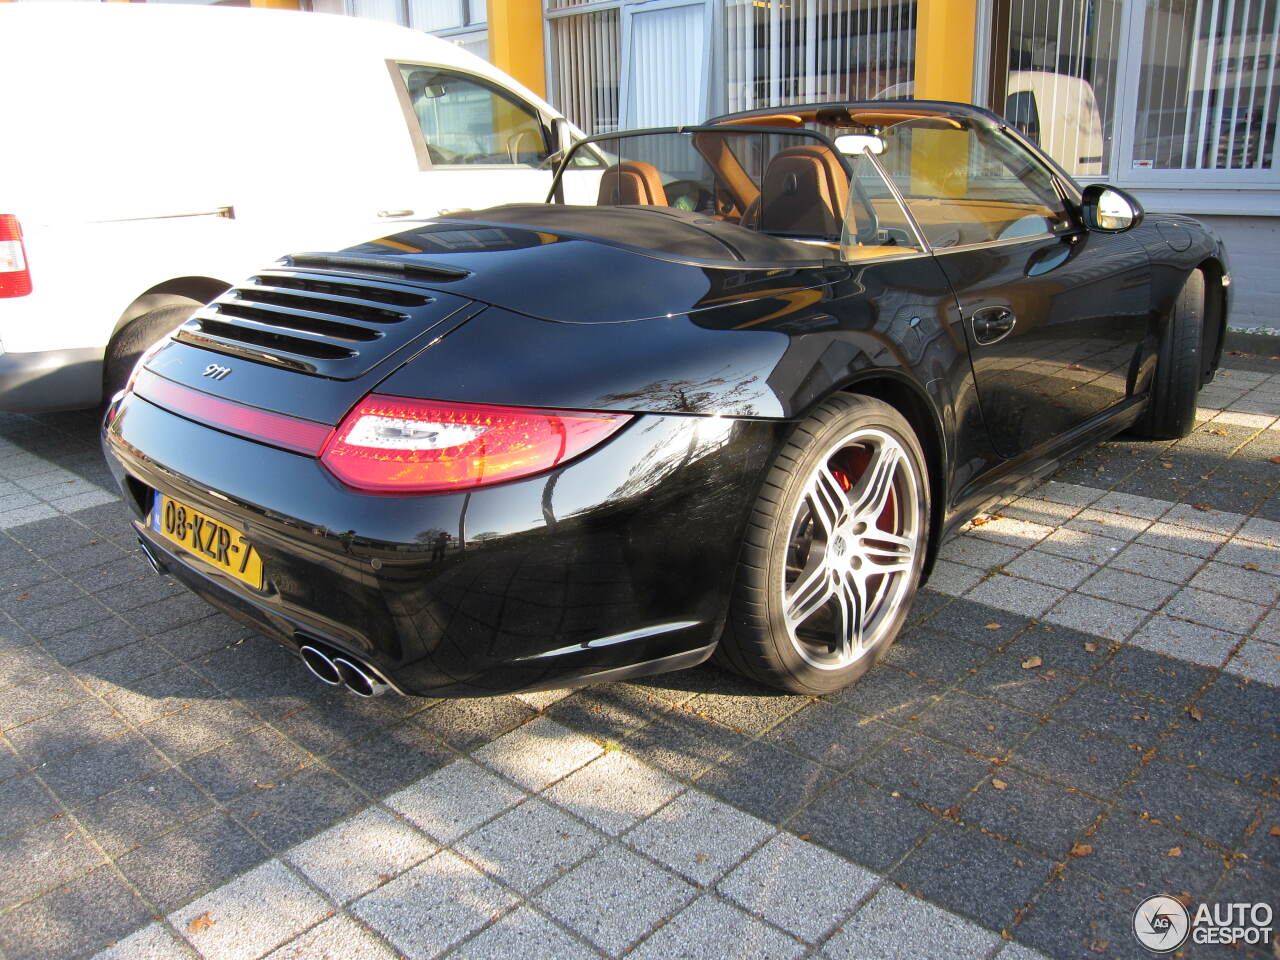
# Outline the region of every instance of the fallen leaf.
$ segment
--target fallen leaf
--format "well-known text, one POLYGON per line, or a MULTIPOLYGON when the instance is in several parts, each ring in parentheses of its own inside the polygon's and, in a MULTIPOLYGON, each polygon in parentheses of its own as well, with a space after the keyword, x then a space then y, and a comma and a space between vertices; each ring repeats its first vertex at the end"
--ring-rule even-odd
POLYGON ((1273 837, 1280 837, 1280 826, 1272 826, 1269 831, 1269 835, 1273 837))
POLYGON ((1094 850, 1093 845, 1077 842, 1072 845, 1070 851, 1070 855, 1077 857, 1084 857, 1093 854, 1094 850))
POLYGON ((29 593, 23 593, 16 598, 19 600, 24 600, 28 598, 29 598, 29 593))
POLYGON ((1087 762, 1092 764, 1098 762, 1099 758, 1096 756, 1087 756, 1087 762))
POLYGON ((1181 857, 1182 853, 1181 848, 1177 846, 1173 846, 1175 847, 1170 848, 1167 854, 1168 857, 1181 857))
POLYGON ((807 834, 800 834, 799 837, 802 841, 810 842, 812 839, 811 835, 806 833, 807 834))
POLYGON ((704 863, 709 860, 709 856, 704 853, 697 853, 694 860, 698 863, 704 863))
POLYGON ((192 934, 198 934, 212 927, 215 923, 211 916, 210 912, 206 911, 192 920, 188 926, 188 932, 192 934))
POLYGON ((1214 428, 1206 432, 1219 436, 1228 436, 1228 432, 1219 428, 1214 428))
POLYGON ((1208 505, 1203 503, 1196 503, 1192 505, 1194 509, 1201 512, 1212 512, 1212 508, 1208 505))
POLYGON ((1190 706, 1187 710, 1188 715, 1195 721, 1199 722, 1203 720, 1203 713, 1197 706, 1190 706))
POLYGON ((1087 369, 1079 364, 1073 363, 1068 365, 1067 369, 1074 371, 1083 371, 1087 369))
POLYGON ((274 789, 274 784, 268 783, 255 783, 255 787, 266 790, 269 789, 274 789))
POLYGON ((1033 669, 1041 666, 1043 662, 1042 658, 1039 656, 1031 656, 1024 659, 1021 663, 1022 669, 1033 669))
POLYGON ((1097 642, 1089 641, 1084 644, 1084 648, 1086 652, 1093 653, 1097 652, 1100 646, 1097 642))
POLYGON ((993 778, 991 782, 992 786, 997 790, 1003 790, 1007 789, 1008 783, 998 778, 993 778))
POLYGON ((1244 564, 1244 569, 1252 571, 1258 571, 1261 569, 1258 565, 1251 563, 1244 564))
POLYGON ((986 624, 984 628, 989 631, 993 631, 1002 629, 1002 624, 995 622, 991 622, 986 624))
POLYGON ((973 518, 969 524, 973 527, 979 527, 985 525, 990 522, 992 518, 990 516, 980 515, 973 518))
POLYGON ((1268 459, 1270 463, 1276 464, 1280 464, 1280 456, 1274 456, 1268 459))
POLYGON ((1173 465, 1171 462, 1162 462, 1161 464, 1162 468, 1167 469, 1172 469, 1173 465))

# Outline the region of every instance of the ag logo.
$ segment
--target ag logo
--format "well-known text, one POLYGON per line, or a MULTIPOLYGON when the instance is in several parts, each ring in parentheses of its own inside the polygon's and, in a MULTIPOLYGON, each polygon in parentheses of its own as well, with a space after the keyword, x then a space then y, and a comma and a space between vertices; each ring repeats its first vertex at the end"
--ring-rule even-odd
POLYGON ((1190 930, 1190 915, 1181 902, 1167 895, 1158 895, 1147 898, 1136 909, 1133 919, 1133 931, 1138 942, 1149 951, 1160 954, 1172 952, 1180 947, 1187 941, 1190 930))
POLYGON ((202 376, 211 378, 215 380, 221 380, 231 373, 231 367, 222 366, 215 363, 210 363, 203 371, 202 376))

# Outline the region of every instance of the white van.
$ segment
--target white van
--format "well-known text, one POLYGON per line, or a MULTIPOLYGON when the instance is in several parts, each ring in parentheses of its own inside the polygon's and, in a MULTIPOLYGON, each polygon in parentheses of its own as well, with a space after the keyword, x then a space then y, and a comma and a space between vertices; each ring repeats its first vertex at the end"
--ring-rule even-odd
POLYGON ((27 411, 92 407, 122 383, 138 352, 200 305, 283 252, 339 248, 397 228, 397 221, 547 196, 550 156, 576 133, 548 104, 487 63, 449 43, 402 27, 345 17, 264 9, 127 4, 0 4, 0 89, 5 90, 0 149, 0 410, 27 411))

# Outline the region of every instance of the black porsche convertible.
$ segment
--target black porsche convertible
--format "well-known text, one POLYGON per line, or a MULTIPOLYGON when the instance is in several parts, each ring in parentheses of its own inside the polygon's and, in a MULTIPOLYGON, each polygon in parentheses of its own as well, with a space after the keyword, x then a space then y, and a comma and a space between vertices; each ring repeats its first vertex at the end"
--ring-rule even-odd
POLYGON ((712 656, 747 676, 794 692, 828 692, 858 679, 892 644, 941 539, 990 502, 1036 480, 1083 447, 1125 429, 1154 439, 1181 436, 1192 426, 1198 389, 1213 376, 1221 353, 1229 279, 1223 246, 1192 219, 1149 216, 1122 190, 1078 184, 997 116, 957 104, 902 101, 791 106, 723 117, 700 126, 594 136, 563 153, 548 203, 499 207, 420 223, 355 248, 289 255, 218 298, 145 355, 105 416, 104 443, 149 559, 219 607, 291 647, 320 680, 368 694, 475 695, 578 684, 685 668, 712 656))

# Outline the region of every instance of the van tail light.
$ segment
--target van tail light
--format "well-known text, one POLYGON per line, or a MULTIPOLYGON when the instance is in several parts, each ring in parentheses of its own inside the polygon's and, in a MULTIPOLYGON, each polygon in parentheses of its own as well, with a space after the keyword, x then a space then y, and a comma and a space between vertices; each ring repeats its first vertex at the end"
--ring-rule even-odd
POLYGON ((434 401, 369 394, 344 419, 326 442, 321 461, 339 480, 356 489, 386 493, 418 493, 458 491, 526 477, 560 466, 607 439, 632 419, 628 414, 573 412, 434 401))
POLYGON ((16 217, 10 214, 0 214, 0 298, 9 298, 25 296, 32 291, 31 277, 25 253, 20 225, 16 217))

